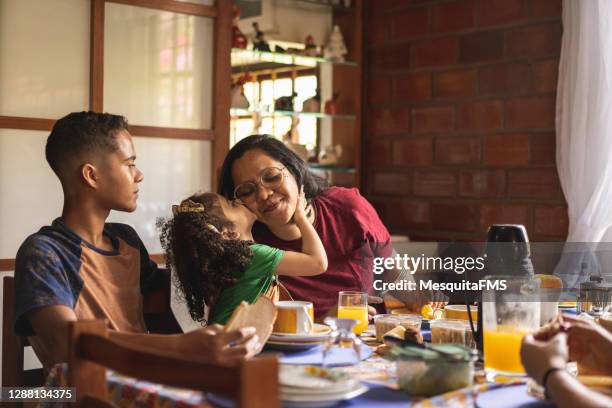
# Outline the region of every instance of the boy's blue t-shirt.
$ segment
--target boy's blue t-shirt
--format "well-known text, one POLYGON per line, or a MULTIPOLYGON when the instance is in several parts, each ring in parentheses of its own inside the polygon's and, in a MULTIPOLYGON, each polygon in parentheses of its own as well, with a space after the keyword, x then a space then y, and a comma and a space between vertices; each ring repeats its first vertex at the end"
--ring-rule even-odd
MULTIPOLYGON (((98 248, 83 240, 58 217, 50 226, 46 226, 27 238, 18 250, 15 269, 15 308, 14 333, 19 336, 36 336, 26 314, 36 308, 58 305, 64 305, 74 310, 78 319, 106 318, 109 322, 109 327, 120 331, 137 332, 146 332, 142 310, 142 294, 157 284, 161 275, 156 265, 150 258, 142 242, 133 228, 125 224, 105 223, 104 233, 112 242, 113 250, 109 251, 98 248)), ((40 358, 44 351, 37 349, 35 339, 33 345, 40 358)))

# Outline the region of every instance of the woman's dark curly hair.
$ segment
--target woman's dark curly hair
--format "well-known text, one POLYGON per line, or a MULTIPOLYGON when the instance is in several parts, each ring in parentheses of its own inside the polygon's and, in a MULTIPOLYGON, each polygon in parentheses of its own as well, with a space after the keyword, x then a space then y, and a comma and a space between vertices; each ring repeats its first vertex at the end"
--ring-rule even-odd
POLYGON ((213 307, 222 290, 236 282, 236 273, 244 270, 251 261, 252 253, 248 242, 237 239, 224 239, 220 233, 211 229, 210 224, 220 231, 233 231, 235 225, 225 217, 220 202, 220 198, 215 192, 191 195, 188 200, 204 205, 205 210, 201 212, 180 212, 168 220, 159 220, 160 240, 165 252, 167 267, 175 272, 175 281, 187 304, 193 320, 205 323, 204 312, 205 306, 213 307))

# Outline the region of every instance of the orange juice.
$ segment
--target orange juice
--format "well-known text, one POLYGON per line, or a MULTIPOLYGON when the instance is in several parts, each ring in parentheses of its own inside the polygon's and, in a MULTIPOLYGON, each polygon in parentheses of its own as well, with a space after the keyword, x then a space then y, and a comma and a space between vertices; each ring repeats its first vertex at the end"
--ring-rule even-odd
POLYGON ((352 328, 355 334, 361 334, 368 326, 368 315, 367 306, 338 306, 338 318, 354 319, 360 322, 352 328))
POLYGON ((503 326, 498 326, 496 331, 484 330, 484 348, 485 368, 501 372, 523 374, 524 370, 520 360, 520 348, 522 339, 526 332, 503 326))

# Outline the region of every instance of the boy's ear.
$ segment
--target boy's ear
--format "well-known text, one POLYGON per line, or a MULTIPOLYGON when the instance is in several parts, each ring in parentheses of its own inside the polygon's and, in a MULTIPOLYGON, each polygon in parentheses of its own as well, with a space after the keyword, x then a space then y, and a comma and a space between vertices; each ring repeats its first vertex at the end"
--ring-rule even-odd
POLYGON ((96 167, 89 163, 85 163, 81 168, 81 175, 84 180, 86 184, 93 188, 97 188, 98 176, 98 172, 96 167))

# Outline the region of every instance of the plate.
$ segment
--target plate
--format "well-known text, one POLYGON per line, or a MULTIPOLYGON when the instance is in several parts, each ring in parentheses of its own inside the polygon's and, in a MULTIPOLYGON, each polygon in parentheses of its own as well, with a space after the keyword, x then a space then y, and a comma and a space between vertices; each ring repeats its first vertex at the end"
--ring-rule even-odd
POLYGON ((331 332, 331 328, 327 325, 315 323, 313 333, 309 334, 278 333, 273 332, 270 336, 270 340, 289 341, 308 341, 324 339, 328 337, 331 332))
POLYGON ((357 382, 354 387, 346 391, 333 394, 320 394, 312 393, 309 395, 297 395, 285 394, 283 389, 281 387, 281 399, 283 403, 283 407, 300 408, 322 408, 335 406, 339 401, 352 399, 361 395, 368 391, 368 387, 357 382))
POLYGON ((346 373, 333 368, 326 368, 309 365, 281 365, 279 372, 279 382, 284 393, 291 394, 304 394, 309 395, 313 393, 334 393, 350 391, 355 385, 355 381, 350 379, 346 373))
POLYGON ((311 349, 319 346, 323 343, 319 342, 290 342, 272 341, 268 340, 266 343, 266 347, 271 349, 280 350, 286 350, 290 351, 305 350, 311 349))

